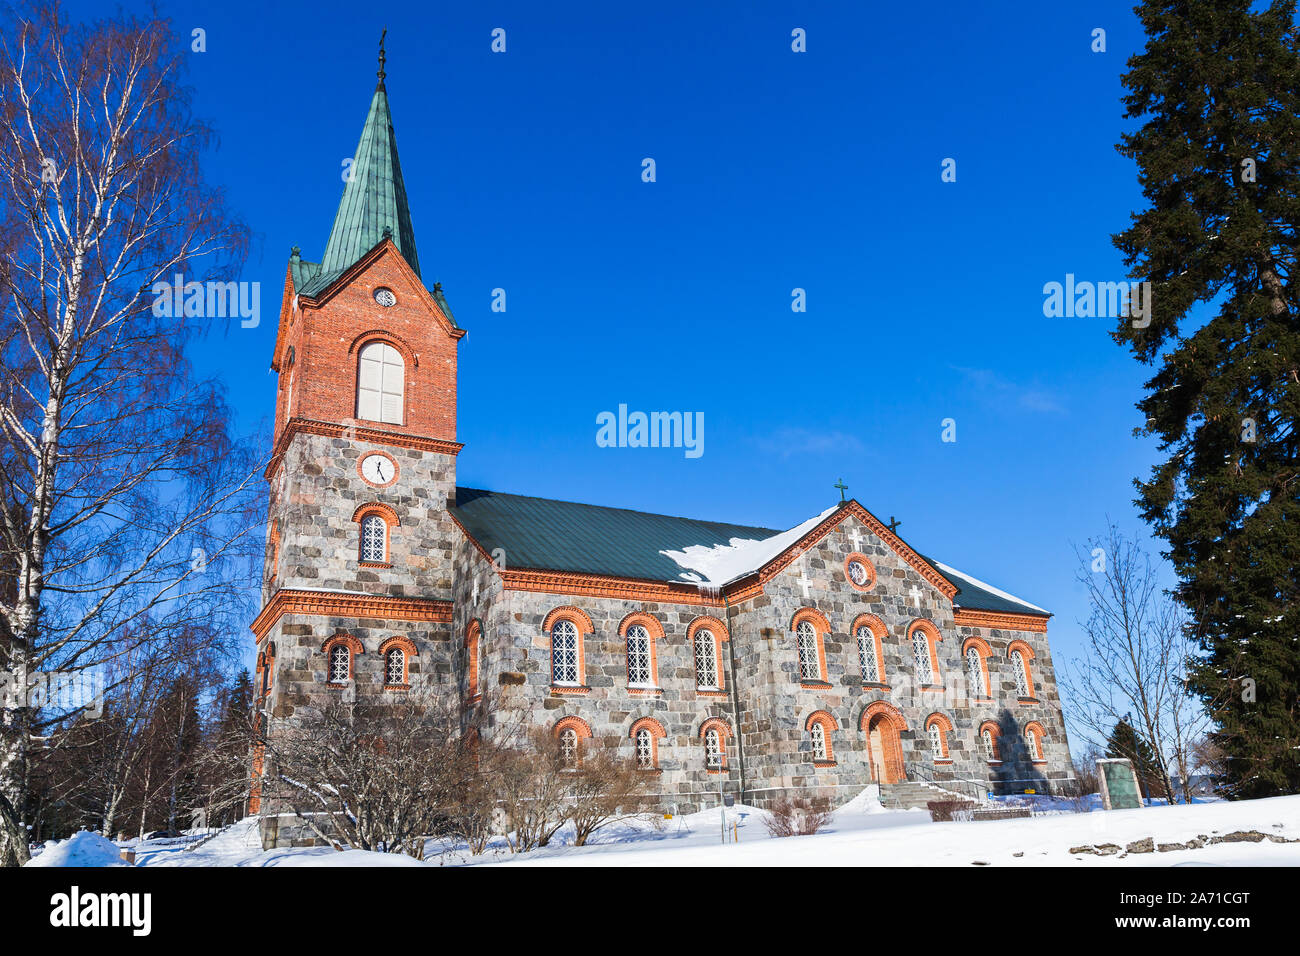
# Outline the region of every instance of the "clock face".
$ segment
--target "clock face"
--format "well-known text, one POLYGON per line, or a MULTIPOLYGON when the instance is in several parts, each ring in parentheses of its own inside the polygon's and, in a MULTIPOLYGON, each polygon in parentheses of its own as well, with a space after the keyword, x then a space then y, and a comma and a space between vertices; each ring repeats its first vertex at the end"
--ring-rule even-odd
POLYGON ((396 301, 396 297, 390 289, 384 288, 379 288, 374 293, 374 298, 376 302, 382 306, 387 307, 394 305, 396 301))
POLYGON ((361 475, 368 481, 374 484, 388 484, 396 478, 396 466, 390 459, 383 455, 377 454, 369 454, 361 460, 361 475))

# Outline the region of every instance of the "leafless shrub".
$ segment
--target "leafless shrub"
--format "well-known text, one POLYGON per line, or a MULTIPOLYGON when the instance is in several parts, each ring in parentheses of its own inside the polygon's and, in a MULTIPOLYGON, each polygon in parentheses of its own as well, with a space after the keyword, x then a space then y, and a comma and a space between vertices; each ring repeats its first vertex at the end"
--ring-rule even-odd
POLYGON ((959 818, 970 819, 969 812, 975 807, 976 803, 966 800, 942 800, 940 801, 928 801, 927 806, 933 822, 950 822, 959 818))
POLYGON ((831 821, 833 814, 829 800, 823 797, 809 798, 795 798, 781 797, 769 807, 769 816, 764 819, 764 823, 769 833, 774 837, 784 837, 796 835, 807 835, 816 833, 831 821))
POLYGON ((570 779, 566 816, 575 825, 575 846, 585 845, 592 834, 606 825, 635 815, 647 809, 651 775, 613 753, 602 749, 585 755, 570 779))

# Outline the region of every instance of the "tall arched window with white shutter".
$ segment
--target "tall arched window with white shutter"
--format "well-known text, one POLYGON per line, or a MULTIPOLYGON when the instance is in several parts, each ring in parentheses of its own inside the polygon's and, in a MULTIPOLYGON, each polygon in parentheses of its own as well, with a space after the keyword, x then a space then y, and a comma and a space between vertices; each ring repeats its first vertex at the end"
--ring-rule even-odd
POLYGON ((356 417, 360 419, 400 425, 403 421, 404 363, 400 353, 390 344, 377 341, 366 345, 360 350, 359 358, 356 417))

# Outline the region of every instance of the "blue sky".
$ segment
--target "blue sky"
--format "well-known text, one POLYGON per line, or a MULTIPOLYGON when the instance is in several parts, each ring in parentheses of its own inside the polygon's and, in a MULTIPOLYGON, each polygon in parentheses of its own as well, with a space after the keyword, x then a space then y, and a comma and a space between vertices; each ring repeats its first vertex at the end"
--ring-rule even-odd
POLYGON ((225 380, 243 432, 266 428, 273 409, 275 311, 290 246, 319 259, 372 92, 379 29, 388 26, 388 87, 425 282, 441 281, 465 336, 460 349, 460 484, 786 529, 837 501, 836 479, 878 516, 901 518, 900 534, 918 550, 1056 612, 1050 631, 1058 668, 1078 651, 1085 606, 1072 546, 1101 531, 1107 516, 1140 534, 1131 481, 1154 461, 1154 444, 1132 437, 1144 369, 1107 337, 1111 319, 1044 319, 1044 282, 1125 278, 1109 238, 1141 203, 1133 166, 1113 151, 1122 127, 1119 74, 1143 38, 1130 3, 748 4, 434 4, 278 3, 160 3, 181 33, 204 28, 208 51, 189 56, 196 111, 221 134, 207 169, 256 232, 244 278, 264 283, 261 327, 214 330, 200 345, 199 370, 225 380), (704 412, 704 451, 597 448, 596 414, 619 408, 704 412), (807 313, 791 313, 791 289, 806 289, 807 313), (507 53, 491 53, 490 32, 506 29, 507 53), (657 183, 641 182, 642 158, 656 159, 657 183), (957 182, 941 183, 941 161, 957 159, 957 182), (807 30, 807 53, 790 51, 793 28, 807 30), (1107 52, 1089 50, 1095 27, 1107 30, 1107 52), (957 442, 941 442, 942 419, 956 419, 957 442), (490 311, 496 287, 507 290, 507 312, 490 311))

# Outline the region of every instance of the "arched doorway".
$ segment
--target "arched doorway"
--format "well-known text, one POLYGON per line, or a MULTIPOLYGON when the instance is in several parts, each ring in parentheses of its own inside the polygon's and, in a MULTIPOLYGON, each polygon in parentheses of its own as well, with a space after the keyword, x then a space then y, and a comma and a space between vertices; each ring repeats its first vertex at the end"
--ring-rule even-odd
POLYGON ((882 784, 900 783, 906 779, 900 733, 908 728, 901 714, 894 706, 879 700, 864 710, 859 726, 866 737, 868 758, 873 781, 882 784))

